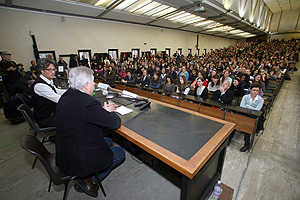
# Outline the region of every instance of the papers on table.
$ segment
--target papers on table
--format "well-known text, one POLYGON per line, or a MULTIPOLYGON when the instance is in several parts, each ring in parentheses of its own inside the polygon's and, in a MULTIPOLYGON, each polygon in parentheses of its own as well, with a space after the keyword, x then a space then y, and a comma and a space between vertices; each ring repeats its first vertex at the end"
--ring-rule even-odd
POLYGON ((132 109, 126 108, 125 106, 121 106, 117 108, 116 111, 118 113, 122 115, 128 114, 129 113, 133 111, 132 109))
POLYGON ((139 96, 138 95, 128 91, 124 90, 122 92, 122 96, 121 94, 122 97, 135 98, 139 99, 139 96))

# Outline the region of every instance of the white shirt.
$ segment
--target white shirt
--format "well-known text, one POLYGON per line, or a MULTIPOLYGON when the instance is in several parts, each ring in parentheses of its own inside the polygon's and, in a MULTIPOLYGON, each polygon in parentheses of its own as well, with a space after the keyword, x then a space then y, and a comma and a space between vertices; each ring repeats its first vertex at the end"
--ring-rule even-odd
POLYGON ((54 85, 53 80, 50 80, 45 77, 42 75, 40 75, 40 78, 44 80, 47 83, 53 86, 55 89, 57 93, 54 92, 52 88, 45 84, 41 83, 37 83, 34 87, 34 92, 38 95, 48 99, 56 103, 58 103, 59 100, 61 96, 66 90, 62 89, 59 89, 54 85))

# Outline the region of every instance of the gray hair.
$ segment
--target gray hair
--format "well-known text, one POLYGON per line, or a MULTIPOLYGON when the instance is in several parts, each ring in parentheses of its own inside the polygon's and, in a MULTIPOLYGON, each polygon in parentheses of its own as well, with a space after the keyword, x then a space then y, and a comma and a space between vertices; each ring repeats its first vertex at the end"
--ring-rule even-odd
POLYGON ((93 82, 93 74, 94 74, 93 70, 90 69, 86 67, 75 67, 70 70, 69 77, 69 82, 70 88, 78 90, 82 90, 85 84, 87 83, 91 83, 92 80, 93 82))

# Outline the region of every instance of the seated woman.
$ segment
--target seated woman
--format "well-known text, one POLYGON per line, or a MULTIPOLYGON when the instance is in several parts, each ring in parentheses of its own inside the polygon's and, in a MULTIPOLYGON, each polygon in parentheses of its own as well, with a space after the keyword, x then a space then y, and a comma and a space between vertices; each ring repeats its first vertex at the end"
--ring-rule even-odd
POLYGON ((214 92, 211 98, 211 100, 221 102, 219 103, 225 104, 229 104, 231 103, 234 96, 234 93, 230 90, 229 89, 230 82, 228 81, 224 81, 222 85, 219 90, 218 90, 214 92))
POLYGON ((164 86, 163 87, 164 92, 169 93, 171 93, 175 91, 175 86, 171 77, 171 75, 168 75, 166 78, 166 82, 164 86))
POLYGON ((259 83, 263 92, 265 92, 265 83, 263 81, 262 76, 260 73, 258 74, 254 77, 254 81, 252 82, 256 82, 259 83))
POLYGON ((245 93, 244 89, 240 84, 240 79, 237 77, 235 77, 233 81, 233 83, 229 89, 230 90, 233 92, 235 97, 242 97, 245 93))
POLYGON ((226 81, 227 81, 230 83, 230 87, 232 83, 232 78, 230 76, 231 74, 229 70, 226 70, 223 74, 223 75, 220 79, 221 84, 222 84, 226 81))
POLYGON ((202 78, 203 80, 203 86, 207 87, 207 85, 208 85, 206 80, 205 80, 201 71, 199 71, 196 78, 195 79, 192 83, 191 85, 191 89, 193 89, 197 87, 198 85, 197 84, 197 80, 198 78, 202 78))
POLYGON ((150 84, 150 79, 148 75, 148 73, 146 69, 143 69, 143 74, 141 78, 140 83, 141 86, 148 87, 150 84))
POLYGON ((163 67, 161 70, 160 79, 162 84, 165 84, 166 82, 167 73, 166 72, 166 68, 163 67))
POLYGON ((154 72, 153 78, 150 82, 150 87, 157 89, 159 89, 161 85, 161 81, 159 79, 159 72, 154 72))
POLYGON ((194 96, 197 97, 204 98, 202 99, 207 99, 208 95, 208 89, 203 85, 204 81, 204 79, 202 78, 197 78, 197 85, 195 89, 194 90, 194 96))
POLYGON ((177 88, 177 91, 175 91, 179 94, 189 95, 188 94, 190 90, 190 87, 187 81, 186 82, 186 77, 183 75, 182 74, 179 78, 179 84, 177 88))
POLYGON ((219 90, 220 86, 219 75, 215 75, 210 79, 212 79, 211 83, 210 81, 207 87, 208 91, 210 92, 214 92, 218 90, 219 90))

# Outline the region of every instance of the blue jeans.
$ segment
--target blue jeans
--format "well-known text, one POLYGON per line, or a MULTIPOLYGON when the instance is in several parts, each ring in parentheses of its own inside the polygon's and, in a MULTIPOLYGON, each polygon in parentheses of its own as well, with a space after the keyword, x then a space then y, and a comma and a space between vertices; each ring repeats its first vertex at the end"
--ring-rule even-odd
MULTIPOLYGON (((101 181, 105 179, 110 172, 114 169, 114 167, 125 159, 125 152, 123 148, 119 147, 117 147, 113 146, 113 142, 112 139, 108 138, 109 137, 104 137, 105 140, 107 144, 108 144, 112 151, 114 156, 112 165, 107 169, 103 171, 102 171, 97 174, 99 178, 101 181)), ((97 182, 97 179, 94 175, 93 179, 97 182)))

